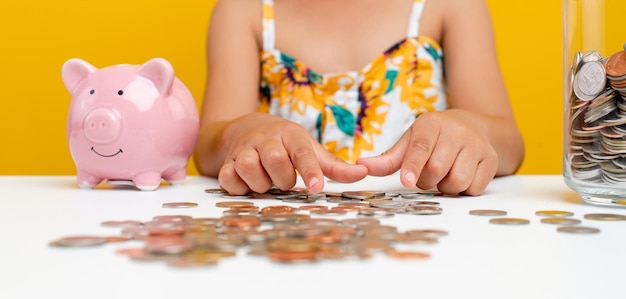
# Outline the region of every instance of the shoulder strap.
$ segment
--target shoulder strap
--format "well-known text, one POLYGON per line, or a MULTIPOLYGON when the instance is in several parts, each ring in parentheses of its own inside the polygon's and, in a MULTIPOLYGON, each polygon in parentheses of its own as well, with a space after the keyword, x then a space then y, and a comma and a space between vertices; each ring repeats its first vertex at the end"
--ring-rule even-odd
POLYGON ((408 28, 407 33, 407 37, 410 38, 414 38, 418 37, 419 31, 419 22, 422 14, 423 8, 424 5, 426 0, 414 0, 412 7, 412 10, 410 15, 408 28))
POLYGON ((273 0, 262 0, 262 25, 263 33, 262 31, 263 45, 263 50, 273 50, 275 46, 275 33, 274 10, 274 4, 273 0))

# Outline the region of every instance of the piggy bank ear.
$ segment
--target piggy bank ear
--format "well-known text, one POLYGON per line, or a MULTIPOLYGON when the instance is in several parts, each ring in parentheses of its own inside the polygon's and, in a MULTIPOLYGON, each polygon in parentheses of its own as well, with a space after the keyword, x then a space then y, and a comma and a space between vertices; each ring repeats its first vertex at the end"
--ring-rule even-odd
POLYGON ((153 58, 145 63, 139 67, 138 71, 138 75, 142 76, 152 81, 155 86, 161 94, 167 94, 171 88, 173 84, 175 76, 174 71, 172 66, 167 60, 160 58, 153 58))
POLYGON ((97 70, 96 68, 87 62, 81 59, 76 58, 72 58, 65 62, 62 67, 62 79, 68 91, 72 92, 77 85, 89 75, 97 70))

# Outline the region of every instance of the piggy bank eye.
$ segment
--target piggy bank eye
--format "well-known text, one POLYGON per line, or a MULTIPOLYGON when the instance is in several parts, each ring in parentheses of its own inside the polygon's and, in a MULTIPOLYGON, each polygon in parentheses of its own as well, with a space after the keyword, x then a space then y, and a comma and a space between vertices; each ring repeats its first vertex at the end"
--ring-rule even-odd
POLYGON ((123 95, 124 91, 123 93, 123 90, 118 90, 117 94, 119 95, 123 95))
POLYGON ((90 95, 93 95, 95 92, 94 88, 93 90, 92 88, 89 92, 90 95))

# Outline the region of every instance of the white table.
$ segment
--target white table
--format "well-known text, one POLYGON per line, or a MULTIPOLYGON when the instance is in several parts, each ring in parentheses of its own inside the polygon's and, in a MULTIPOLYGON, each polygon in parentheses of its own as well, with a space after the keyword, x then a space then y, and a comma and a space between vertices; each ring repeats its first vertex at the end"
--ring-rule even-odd
MULTIPOLYGON (((280 264, 263 257, 249 256, 243 251, 210 267, 189 269, 170 268, 163 263, 138 262, 114 253, 117 248, 132 247, 125 243, 86 248, 55 248, 48 245, 50 241, 66 235, 118 235, 120 230, 99 225, 104 220, 148 220, 157 215, 182 214, 198 217, 220 217, 223 209, 214 204, 225 199, 204 192, 205 188, 218 187, 216 180, 203 177, 190 177, 180 186, 163 185, 153 192, 101 185, 94 190, 79 190, 73 176, 0 176, 1 203, 0 214, 0 298, 218 298, 462 298, 624 298, 626 287, 626 221, 606 222, 583 219, 585 213, 626 213, 625 209, 590 205, 581 201, 575 192, 569 189, 560 175, 519 175, 495 179, 489 186, 485 194, 477 197, 437 197, 444 214, 432 216, 400 215, 380 220, 382 224, 396 225, 400 230, 415 228, 445 229, 450 233, 435 244, 417 245, 417 249, 431 253, 427 260, 396 260, 380 254, 366 260, 325 261, 309 264, 280 264), (600 234, 578 235, 557 232, 554 225, 541 223, 536 210, 568 210, 585 225, 601 229, 600 234), (499 209, 509 211, 507 216, 531 219, 529 225, 511 226, 491 224, 488 217, 468 215, 471 209, 499 209), (180 210, 164 209, 161 204, 174 201, 192 201, 200 204, 197 208, 180 210)), ((326 191, 367 190, 391 191, 402 188, 396 176, 369 179, 353 184, 326 183, 326 191)), ((264 200, 257 203, 260 207, 284 203, 264 200)))

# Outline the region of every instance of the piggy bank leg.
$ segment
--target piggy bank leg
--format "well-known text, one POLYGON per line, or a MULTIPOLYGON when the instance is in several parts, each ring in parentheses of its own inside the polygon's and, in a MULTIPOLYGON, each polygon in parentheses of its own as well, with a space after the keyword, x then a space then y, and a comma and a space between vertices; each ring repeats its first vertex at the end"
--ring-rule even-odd
POLYGON ((161 174, 158 172, 147 172, 136 175, 132 180, 136 187, 142 191, 152 191, 156 190, 159 186, 161 182, 161 174))
POLYGON ((81 189, 85 189, 92 188, 100 183, 103 179, 103 178, 98 177, 88 172, 79 169, 77 175, 77 182, 79 186, 81 189))
POLYGON ((166 173, 164 173, 163 178, 171 185, 180 185, 185 180, 187 171, 186 167, 182 167, 166 173))

